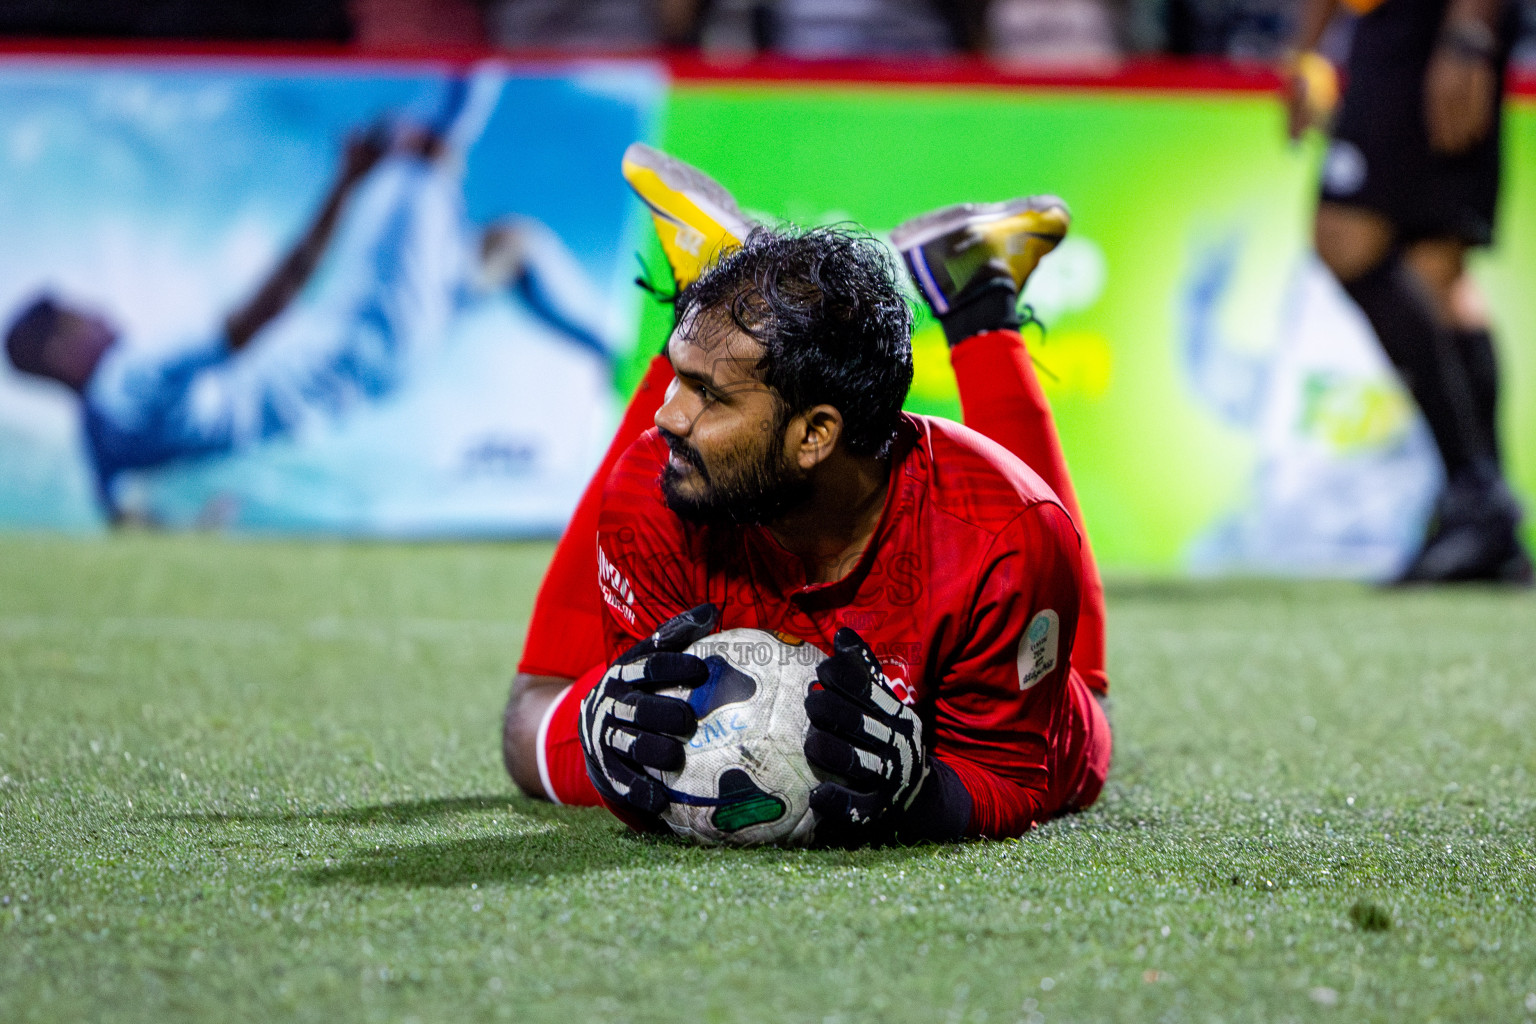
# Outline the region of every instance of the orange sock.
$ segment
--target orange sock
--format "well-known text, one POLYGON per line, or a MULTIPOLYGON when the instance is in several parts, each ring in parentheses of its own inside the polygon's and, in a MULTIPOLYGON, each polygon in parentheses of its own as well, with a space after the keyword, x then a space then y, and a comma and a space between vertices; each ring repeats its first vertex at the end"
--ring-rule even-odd
POLYGON ((1105 667, 1105 613, 1103 587, 1051 412, 1020 333, 1012 330, 993 330, 966 339, 951 350, 965 424, 998 443, 1029 465, 1058 495, 1082 536, 1083 578, 1077 634, 1071 662, 1090 688, 1102 693, 1109 687, 1105 667))

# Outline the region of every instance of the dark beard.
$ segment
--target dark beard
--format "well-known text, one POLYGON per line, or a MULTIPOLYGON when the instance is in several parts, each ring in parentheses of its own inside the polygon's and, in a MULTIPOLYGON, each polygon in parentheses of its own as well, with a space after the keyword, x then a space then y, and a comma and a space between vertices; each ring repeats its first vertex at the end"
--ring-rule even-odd
POLYGON ((718 481, 709 474, 699 457, 681 439, 663 432, 663 437, 675 453, 691 465, 705 485, 703 494, 695 497, 685 496, 677 491, 680 475, 669 463, 662 468, 661 483, 667 507, 687 521, 706 526, 737 525, 761 525, 772 522, 808 503, 812 490, 811 482, 777 456, 770 444, 757 454, 736 453, 717 473, 718 481))

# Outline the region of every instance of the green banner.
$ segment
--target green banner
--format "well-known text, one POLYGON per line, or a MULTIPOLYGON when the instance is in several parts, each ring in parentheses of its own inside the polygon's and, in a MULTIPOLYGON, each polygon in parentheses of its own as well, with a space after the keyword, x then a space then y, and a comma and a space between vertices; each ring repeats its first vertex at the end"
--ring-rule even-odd
MULTIPOLYGON (((1111 570, 1138 572, 1273 572, 1373 576, 1389 573, 1414 545, 1439 480, 1427 437, 1358 316, 1307 250, 1319 140, 1298 148, 1285 144, 1278 102, 1263 94, 680 83, 672 91, 661 144, 720 179, 754 215, 806 225, 852 220, 882 234, 904 219, 948 203, 1049 192, 1066 198, 1075 215, 1070 239, 1042 264, 1026 295, 1049 330, 1030 344, 1050 396, 1099 558, 1111 570)), ((1536 276, 1536 110, 1526 103, 1511 111, 1506 128, 1509 155, 1499 249, 1476 267, 1493 309, 1505 358, 1504 434, 1516 489, 1529 496, 1536 488, 1536 370, 1527 340, 1536 328, 1536 302, 1523 284, 1536 276)), ((938 325, 924 318, 916 338, 917 373, 909 408, 959 418, 954 382, 938 325)), ((666 312, 652 307, 626 385, 667 334, 666 312)))

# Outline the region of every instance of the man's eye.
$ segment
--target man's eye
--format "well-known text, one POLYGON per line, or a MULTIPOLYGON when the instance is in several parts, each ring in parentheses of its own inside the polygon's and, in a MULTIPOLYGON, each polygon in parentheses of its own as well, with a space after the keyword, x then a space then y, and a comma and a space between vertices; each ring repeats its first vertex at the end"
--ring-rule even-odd
POLYGON ((703 400, 711 403, 717 401, 720 396, 712 389, 706 386, 700 385, 699 392, 703 400))

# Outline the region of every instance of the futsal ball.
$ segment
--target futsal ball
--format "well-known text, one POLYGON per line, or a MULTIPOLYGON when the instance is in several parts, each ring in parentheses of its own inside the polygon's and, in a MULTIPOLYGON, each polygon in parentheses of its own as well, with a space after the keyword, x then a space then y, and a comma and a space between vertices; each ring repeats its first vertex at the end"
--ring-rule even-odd
POLYGON ((693 644, 687 651, 703 660, 708 669, 708 680, 696 687, 671 687, 658 692, 688 701, 698 717, 697 729, 685 747, 685 764, 679 772, 656 772, 665 786, 671 803, 663 817, 676 834, 700 843, 740 846, 767 844, 801 845, 811 840, 815 822, 808 803, 811 790, 821 781, 805 757, 803 747, 809 723, 803 702, 816 677, 816 667, 826 657, 817 647, 784 635, 742 627, 713 634, 693 644))

